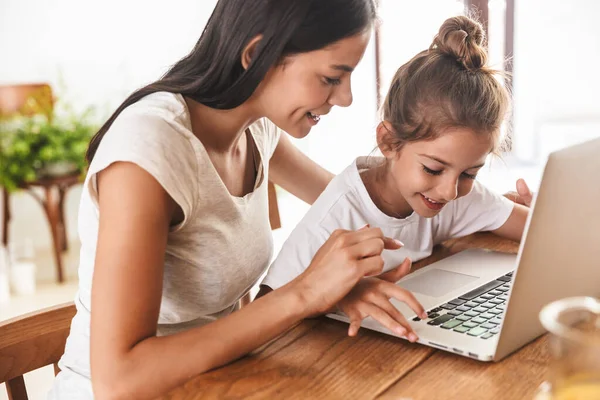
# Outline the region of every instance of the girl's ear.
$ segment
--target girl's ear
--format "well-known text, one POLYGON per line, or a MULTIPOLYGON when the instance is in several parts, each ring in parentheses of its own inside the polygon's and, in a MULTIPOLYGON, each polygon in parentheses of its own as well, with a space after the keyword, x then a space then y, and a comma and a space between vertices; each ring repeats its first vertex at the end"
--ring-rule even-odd
POLYGON ((395 143, 394 136, 394 132, 391 125, 388 121, 383 121, 378 124, 376 132, 377 134, 377 144, 379 149, 383 155, 387 159, 391 159, 396 156, 397 152, 394 148, 393 144, 395 143))
POLYGON ((263 37, 263 35, 258 35, 253 38, 249 42, 244 49, 242 53, 241 58, 242 67, 247 70, 254 56, 256 50, 260 41, 263 37))

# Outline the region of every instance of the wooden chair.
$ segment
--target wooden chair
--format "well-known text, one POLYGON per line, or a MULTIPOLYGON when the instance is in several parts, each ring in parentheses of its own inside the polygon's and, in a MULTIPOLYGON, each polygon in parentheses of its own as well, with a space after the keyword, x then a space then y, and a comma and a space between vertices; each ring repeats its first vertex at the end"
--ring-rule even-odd
POLYGON ((52 119, 55 99, 54 99, 50 85, 43 83, 35 83, 32 84, 0 85, 0 119, 4 119, 19 115, 26 116, 31 116, 40 114, 52 119))
MULTIPOLYGON (((46 215, 51 231, 58 282, 63 283, 64 276, 61 253, 67 249, 67 238, 64 215, 64 200, 68 189, 79 182, 80 178, 78 174, 55 178, 48 178, 28 183, 24 183, 20 186, 33 196, 42 207, 46 215), (35 188, 43 189, 43 196, 39 195, 35 188)), ((0 85, 0 120, 20 116, 45 115, 48 119, 52 119, 54 100, 51 87, 46 83, 38 84, 0 85)), ((2 244, 7 245, 9 240, 8 235, 8 225, 11 219, 10 206, 10 194, 5 188, 1 188, 3 208, 2 213, 2 244)))
POLYGON ((0 383, 6 383, 9 400, 28 400, 23 375, 27 373, 47 365, 54 364, 55 375, 59 372, 57 363, 64 352, 66 340, 69 334, 71 321, 77 311, 73 302, 63 304, 44 309, 9 320, 0 323, 0 383))
POLYGON ((280 215, 279 213, 276 189, 273 183, 269 181, 268 186, 268 194, 269 214, 269 218, 272 231, 278 229, 281 227, 280 215))

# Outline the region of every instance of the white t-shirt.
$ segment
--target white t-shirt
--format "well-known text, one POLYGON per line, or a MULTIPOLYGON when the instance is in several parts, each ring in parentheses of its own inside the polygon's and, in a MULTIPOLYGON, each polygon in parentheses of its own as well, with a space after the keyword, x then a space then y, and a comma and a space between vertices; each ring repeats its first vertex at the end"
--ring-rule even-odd
POLYGON ((384 272, 400 265, 407 256, 414 262, 431 255, 434 246, 448 239, 468 235, 475 232, 494 230, 502 226, 511 214, 514 203, 502 196, 492 192, 478 182, 474 183, 473 190, 467 195, 449 203, 434 218, 425 218, 414 213, 403 219, 393 218, 381 212, 373 202, 364 185, 358 172, 373 164, 373 157, 359 157, 355 162, 334 178, 290 235, 269 270, 262 283, 274 289, 281 287, 302 273, 309 265, 317 251, 336 229, 356 230, 368 224, 372 227, 379 227, 386 236, 402 241, 405 246, 398 250, 383 250, 384 272))
POLYGON ((62 371, 56 379, 50 398, 63 399, 92 399, 89 354, 92 280, 98 232, 99 214, 96 180, 97 173, 118 161, 132 162, 149 172, 163 187, 183 211, 184 220, 169 231, 164 264, 163 290, 157 329, 158 335, 168 335, 208 323, 233 311, 238 300, 256 283, 267 267, 271 258, 273 245, 268 213, 268 165, 279 138, 279 131, 273 123, 263 118, 248 127, 260 159, 254 191, 243 197, 235 197, 230 194, 213 165, 203 145, 192 132, 189 111, 182 95, 160 92, 148 96, 128 107, 119 115, 102 140, 88 172, 80 202, 78 225, 81 242, 79 274, 79 288, 75 301, 77 308, 64 354, 59 364, 62 371))

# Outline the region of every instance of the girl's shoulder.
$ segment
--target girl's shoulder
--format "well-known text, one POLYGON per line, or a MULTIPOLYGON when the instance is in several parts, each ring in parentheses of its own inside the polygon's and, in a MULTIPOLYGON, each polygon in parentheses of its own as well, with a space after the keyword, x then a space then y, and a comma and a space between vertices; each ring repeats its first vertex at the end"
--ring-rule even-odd
POLYGON ((337 228, 350 229, 358 229, 353 225, 370 217, 364 199, 366 190, 361 180, 356 161, 351 164, 339 174, 334 177, 306 214, 306 219, 311 225, 320 226, 330 233, 337 228))

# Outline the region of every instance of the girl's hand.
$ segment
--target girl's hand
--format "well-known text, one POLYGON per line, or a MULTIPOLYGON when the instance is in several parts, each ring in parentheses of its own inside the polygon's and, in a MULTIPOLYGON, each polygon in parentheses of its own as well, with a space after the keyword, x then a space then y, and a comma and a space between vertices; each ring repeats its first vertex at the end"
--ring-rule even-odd
POLYGON ((516 187, 517 191, 516 192, 512 191, 505 194, 504 196, 514 202, 526 206, 530 208, 533 197, 533 195, 529 188, 524 179, 518 179, 516 183, 516 187))
POLYGON ((384 249, 395 250, 401 247, 402 243, 396 240, 385 237, 379 228, 371 228, 367 226, 356 231, 336 230, 317 252, 308 268, 289 284, 289 288, 298 294, 306 315, 323 314, 332 308, 364 277, 376 275, 381 272, 384 264, 381 254, 384 249))
POLYGON ((418 337, 406 319, 388 299, 393 298, 406 303, 414 310, 419 317, 425 319, 427 315, 423 307, 415 298, 412 293, 394 284, 409 272, 411 267, 411 260, 407 258, 400 266, 378 277, 364 278, 338 303, 338 307, 350 318, 349 336, 355 336, 359 330, 362 320, 370 316, 385 327, 401 336, 405 336, 412 342, 416 342, 418 337))

